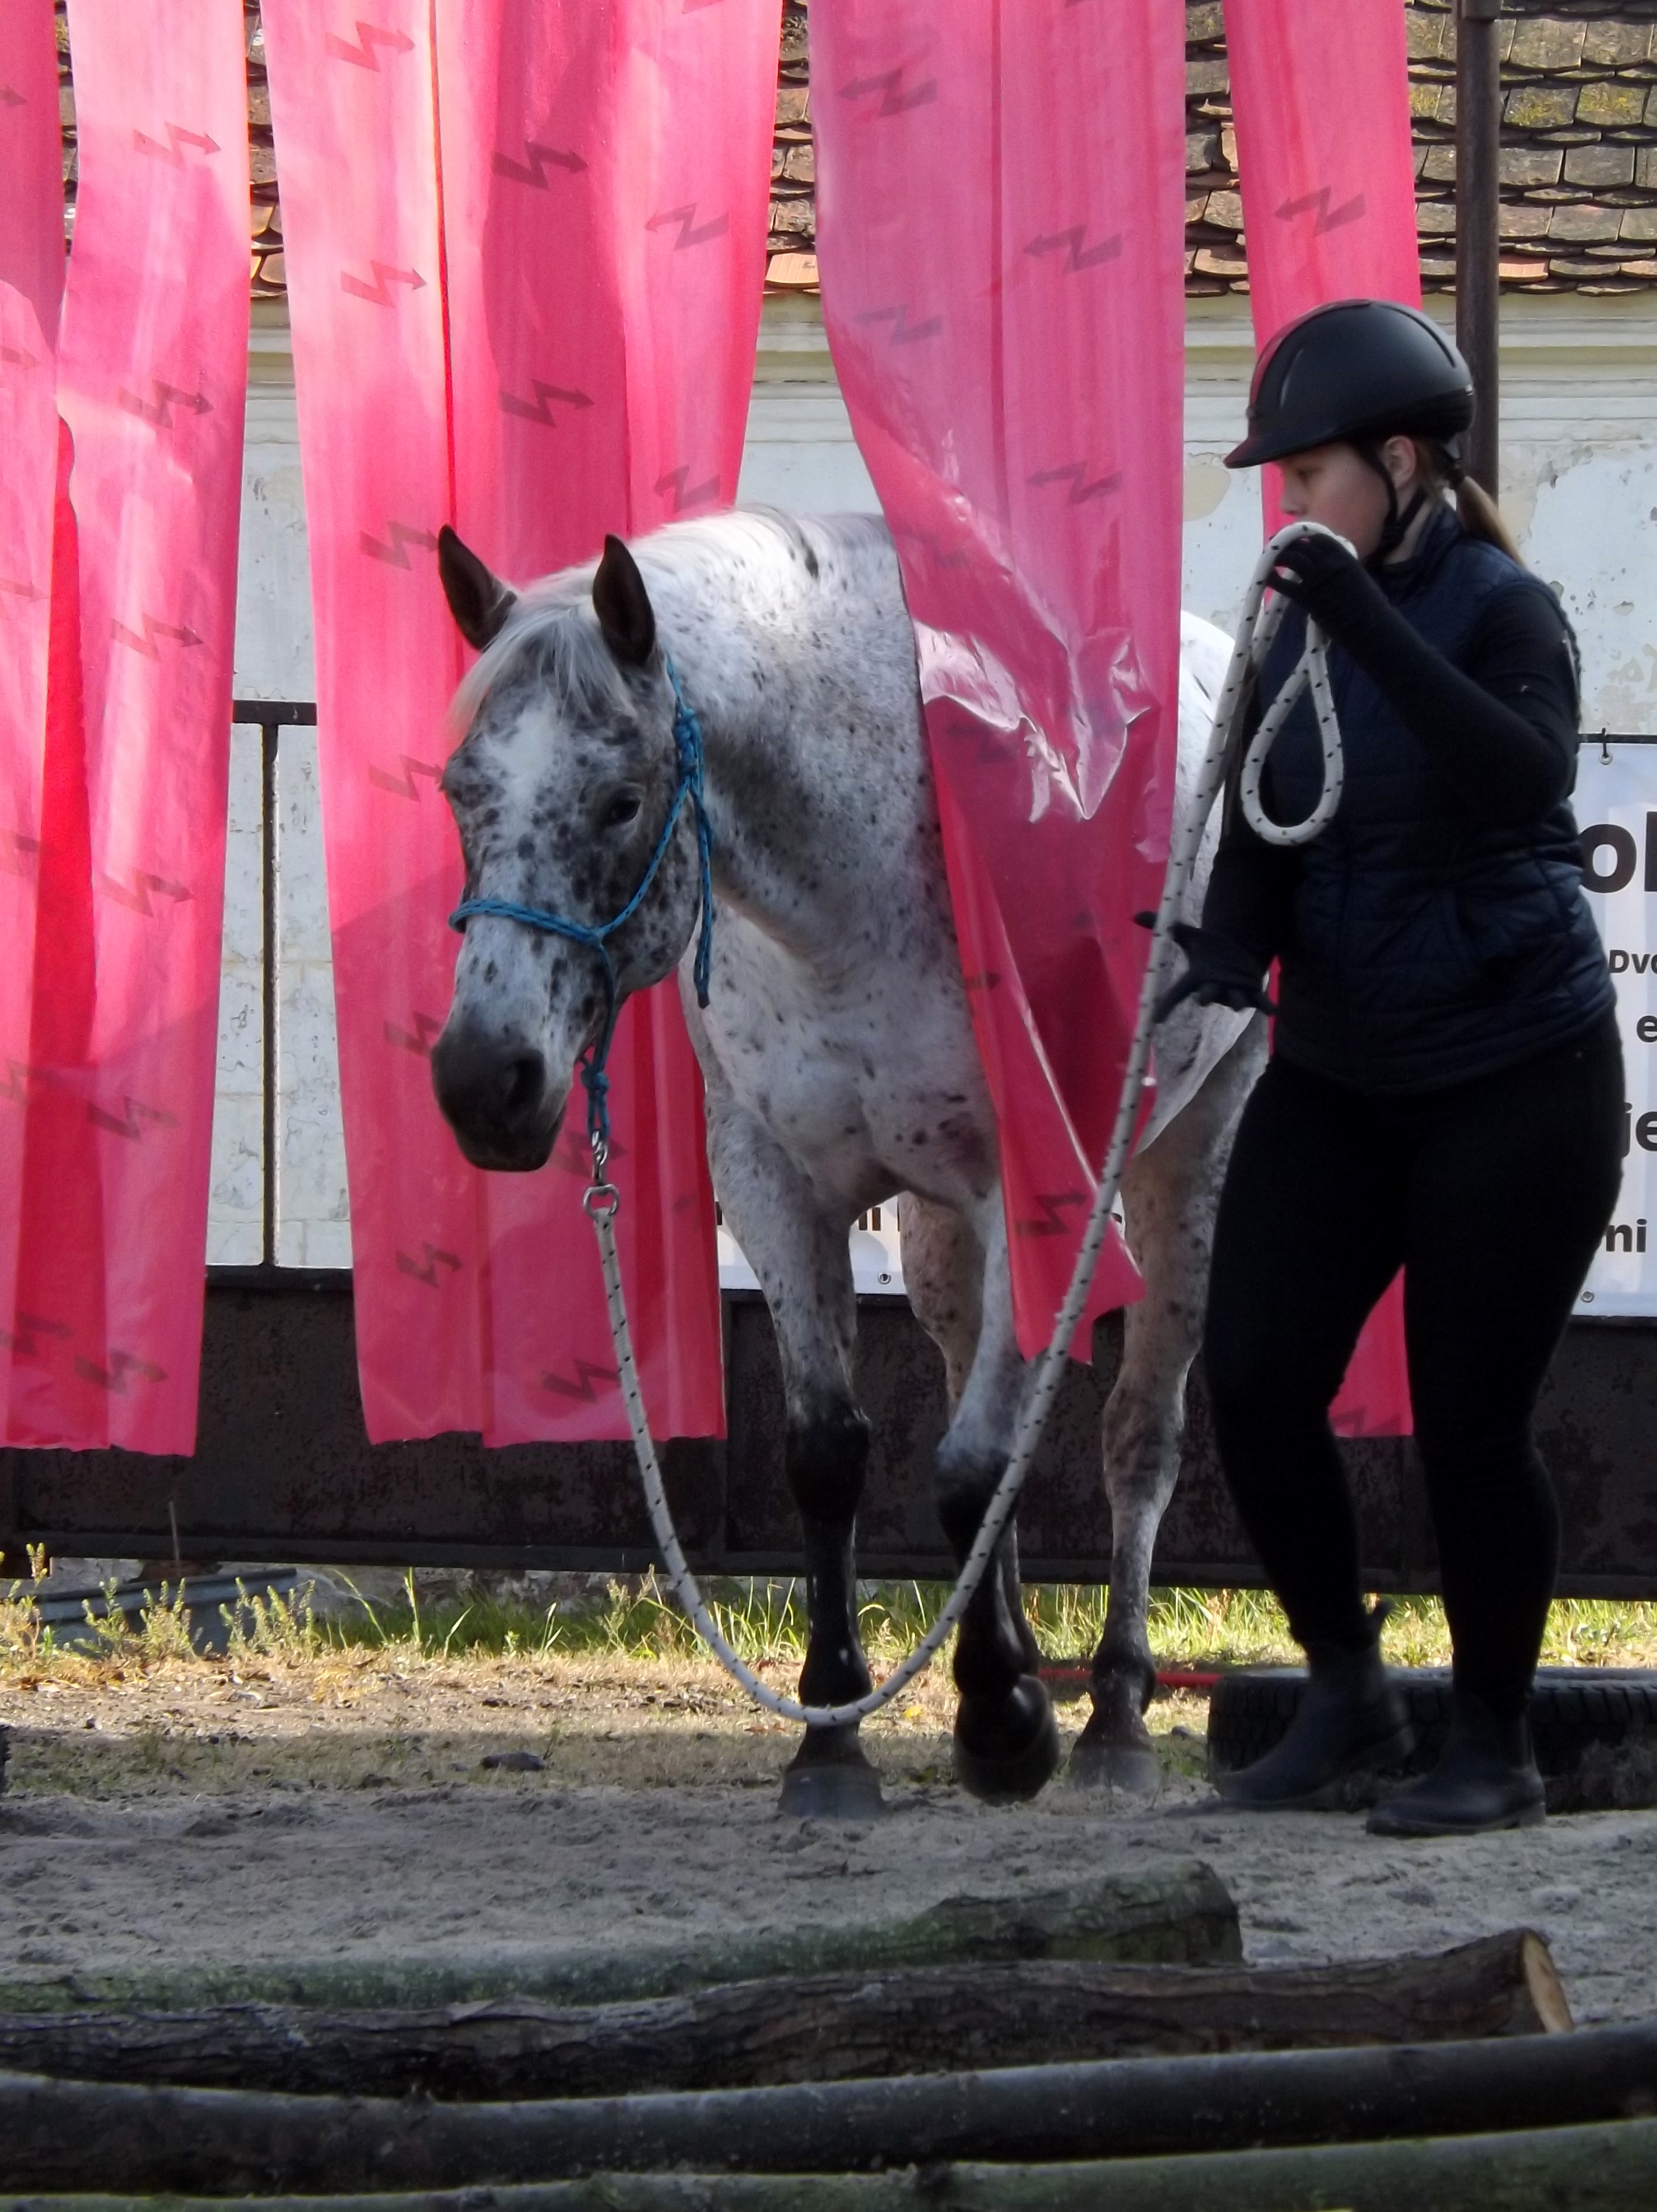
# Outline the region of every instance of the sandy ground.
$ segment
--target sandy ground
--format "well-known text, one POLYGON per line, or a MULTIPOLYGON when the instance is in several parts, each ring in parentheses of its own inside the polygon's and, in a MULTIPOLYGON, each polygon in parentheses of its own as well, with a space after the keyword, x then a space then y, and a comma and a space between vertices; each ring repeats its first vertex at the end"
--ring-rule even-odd
POLYGON ((822 1919, 887 1917, 961 1892, 1042 1887, 1158 1855, 1210 1862, 1238 1902, 1247 1955, 1258 1960, 1320 1960, 1438 1948, 1519 1922, 1546 1935, 1581 2021, 1657 2013, 1657 1813, 1577 1815, 1528 1832, 1452 1842, 1381 1843, 1344 1815, 1241 1816, 1221 1811, 1200 1779, 1202 1705, 1191 1699, 1158 1704, 1166 1778, 1156 1800, 1113 1801, 1057 1784, 1029 1807, 976 1806, 949 1780, 946 1684, 928 1682, 900 1716, 869 1731, 892 1808, 887 1819, 853 1828, 780 1820, 774 1800, 792 1732, 761 1717, 703 1663, 625 1660, 391 1664, 353 1653, 331 1668, 166 1663, 118 1681, 15 1680, 0 1690, 0 1723, 10 1729, 9 1789, 0 1804, 0 1985, 116 1972, 186 1973, 226 1962, 510 1960, 822 1919), (485 1771, 480 1760, 501 1749, 532 1752, 539 1771, 485 1771))

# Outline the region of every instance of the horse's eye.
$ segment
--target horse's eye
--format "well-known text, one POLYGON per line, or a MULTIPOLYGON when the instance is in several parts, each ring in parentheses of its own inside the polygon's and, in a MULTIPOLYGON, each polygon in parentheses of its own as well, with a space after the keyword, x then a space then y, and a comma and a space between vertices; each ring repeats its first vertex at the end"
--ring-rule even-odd
POLYGON ((637 793, 623 793, 616 795, 606 808, 600 826, 607 830, 626 826, 636 818, 640 810, 640 799, 637 793))

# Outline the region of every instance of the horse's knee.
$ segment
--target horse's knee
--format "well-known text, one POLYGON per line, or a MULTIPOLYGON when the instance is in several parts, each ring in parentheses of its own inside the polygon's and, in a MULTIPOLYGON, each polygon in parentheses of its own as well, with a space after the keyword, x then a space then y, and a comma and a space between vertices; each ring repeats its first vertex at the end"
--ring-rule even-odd
POLYGON ((804 1415, 790 1415, 785 1448, 786 1475, 791 1492, 801 1514, 812 1520, 849 1524, 855 1516, 863 1490, 871 1443, 871 1425, 866 1414, 850 1400, 835 1401, 804 1415))

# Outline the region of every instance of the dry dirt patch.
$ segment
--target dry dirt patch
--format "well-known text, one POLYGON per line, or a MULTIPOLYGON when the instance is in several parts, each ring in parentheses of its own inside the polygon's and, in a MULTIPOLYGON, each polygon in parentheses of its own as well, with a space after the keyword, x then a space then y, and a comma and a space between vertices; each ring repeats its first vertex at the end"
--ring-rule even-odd
POLYGON ((1252 1958, 1314 1960, 1438 1948, 1519 1922, 1538 1926, 1550 1939, 1579 2019, 1638 2018, 1657 2010, 1657 1814, 1585 1815, 1521 1834, 1408 1845, 1382 1844, 1342 1815, 1247 1817, 1221 1811, 1199 1779, 1201 1704, 1168 1699, 1152 1709, 1166 1759, 1156 1802, 1114 1802, 1057 1784, 1029 1807, 975 1806, 949 1780, 947 1680, 928 1676, 901 1711, 868 1729, 893 1809, 887 1820, 845 1829, 780 1821, 774 1793, 793 1733, 759 1715, 709 1666, 690 1659, 470 1657, 456 1664, 345 1650, 302 1665, 168 1662, 111 1679, 69 1665, 0 1687, 0 1721, 12 1729, 11 1791, 0 1804, 0 1885, 9 1934, 5 1979, 325 1958, 495 1960, 552 1951, 917 1910, 954 1891, 1049 1887, 1146 1853, 1207 1859, 1235 1896, 1252 1958), (487 1753, 518 1749, 545 1762, 528 1773, 483 1769, 487 1753))

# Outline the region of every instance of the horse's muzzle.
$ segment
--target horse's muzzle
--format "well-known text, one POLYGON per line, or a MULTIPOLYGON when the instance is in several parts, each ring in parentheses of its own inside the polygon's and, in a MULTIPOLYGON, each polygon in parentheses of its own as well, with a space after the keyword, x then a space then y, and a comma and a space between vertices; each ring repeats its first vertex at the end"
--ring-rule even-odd
POLYGON ((431 1059, 436 1099, 469 1163, 484 1170, 531 1172, 545 1165, 560 1130, 568 1088, 553 1084, 544 1054, 523 1041, 484 1035, 465 1024, 450 1023, 434 1044, 431 1059))

